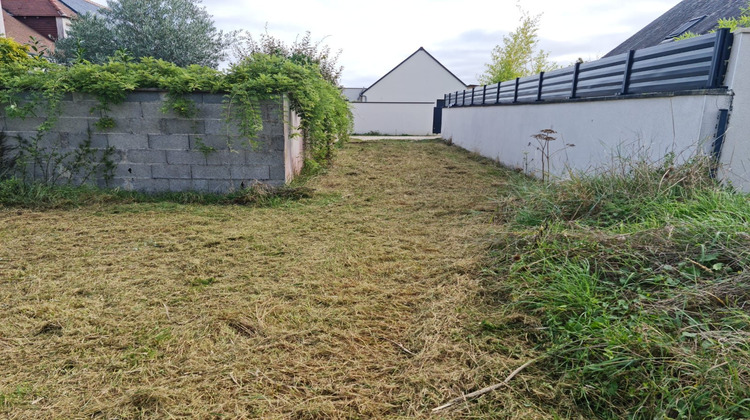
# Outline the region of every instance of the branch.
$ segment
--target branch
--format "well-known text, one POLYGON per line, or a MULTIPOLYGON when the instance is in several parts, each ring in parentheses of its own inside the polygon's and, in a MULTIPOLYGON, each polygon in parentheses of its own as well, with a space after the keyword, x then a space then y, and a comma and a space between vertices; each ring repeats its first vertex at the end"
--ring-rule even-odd
POLYGON ((502 382, 456 398, 436 408, 432 409, 433 413, 439 412, 462 402, 467 402, 477 398, 485 394, 493 391, 506 385, 519 373, 538 359, 534 359, 527 362, 515 370, 502 382))

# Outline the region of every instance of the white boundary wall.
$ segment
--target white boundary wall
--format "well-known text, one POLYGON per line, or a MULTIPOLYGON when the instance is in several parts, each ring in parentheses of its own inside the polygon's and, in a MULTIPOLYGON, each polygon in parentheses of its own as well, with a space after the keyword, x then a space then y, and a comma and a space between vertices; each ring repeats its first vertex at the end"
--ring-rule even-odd
POLYGON ((734 94, 732 108, 729 117, 729 125, 722 150, 720 176, 731 183, 737 188, 750 193, 750 29, 738 29, 735 34, 731 57, 727 73, 726 82, 734 94))
POLYGON ((351 107, 354 118, 354 133, 361 134, 373 132, 390 135, 428 135, 432 133, 434 103, 389 103, 367 102, 352 102, 351 107))
POLYGON ((720 109, 730 109, 730 119, 721 159, 723 166, 721 176, 739 189, 750 192, 750 30, 741 30, 736 33, 727 78, 730 94, 719 94, 708 92, 693 95, 657 96, 520 105, 508 105, 477 107, 457 107, 443 109, 442 137, 468 150, 539 176, 541 172, 541 153, 533 136, 543 129, 554 129, 559 140, 550 143, 551 175, 565 177, 571 171, 592 171, 611 166, 614 157, 647 157, 656 161, 672 151, 683 161, 698 152, 708 153, 715 137, 720 109))

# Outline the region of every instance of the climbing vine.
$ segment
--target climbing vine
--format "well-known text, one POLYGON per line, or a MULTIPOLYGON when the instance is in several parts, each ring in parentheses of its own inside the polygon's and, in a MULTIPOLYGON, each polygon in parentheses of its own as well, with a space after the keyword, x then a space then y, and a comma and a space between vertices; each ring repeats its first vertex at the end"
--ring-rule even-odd
POLYGON ((12 45, 5 48, 9 53, 0 48, 0 102, 8 118, 25 118, 31 116, 44 116, 44 121, 38 128, 39 137, 51 130, 57 122, 61 113, 61 102, 65 94, 73 92, 89 94, 96 98, 97 104, 91 111, 101 111, 102 116, 96 125, 99 129, 111 128, 116 121, 107 115, 112 106, 122 103, 129 93, 137 89, 152 88, 167 91, 163 112, 173 111, 186 119, 195 116, 197 109, 189 94, 195 92, 224 93, 225 118, 237 125, 241 135, 251 142, 262 128, 262 120, 259 106, 262 100, 278 100, 284 93, 289 97, 291 108, 299 114, 306 143, 306 164, 316 166, 327 163, 333 157, 335 145, 347 140, 351 126, 351 116, 348 106, 339 89, 323 77, 317 65, 296 63, 285 57, 257 54, 250 55, 224 72, 206 67, 194 65, 183 67, 158 59, 145 58, 135 61, 126 54, 118 54, 102 65, 81 61, 68 66, 53 63, 41 58, 26 58, 12 45))

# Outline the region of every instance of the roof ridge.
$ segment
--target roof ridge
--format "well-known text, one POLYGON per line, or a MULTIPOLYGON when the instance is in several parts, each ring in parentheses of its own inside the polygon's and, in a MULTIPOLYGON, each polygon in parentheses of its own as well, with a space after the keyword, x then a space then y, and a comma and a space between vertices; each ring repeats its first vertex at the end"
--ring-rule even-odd
POLYGON ((433 56, 425 49, 421 45, 417 50, 384 75, 371 85, 365 89, 362 93, 363 94, 368 91, 404 64, 421 51, 425 53, 430 58, 462 84, 466 86, 464 82, 448 69, 438 60, 433 56))
POLYGON ((63 11, 59 4, 58 4, 56 0, 48 0, 48 1, 52 6, 52 7, 56 9, 58 13, 62 16, 67 16, 63 11))

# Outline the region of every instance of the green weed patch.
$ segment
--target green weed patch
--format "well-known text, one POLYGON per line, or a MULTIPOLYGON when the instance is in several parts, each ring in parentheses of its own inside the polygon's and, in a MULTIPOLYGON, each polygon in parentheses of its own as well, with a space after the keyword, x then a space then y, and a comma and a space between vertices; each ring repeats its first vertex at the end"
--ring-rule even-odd
POLYGON ((557 411, 601 418, 745 418, 750 416, 750 310, 746 303, 750 295, 747 270, 750 264, 750 203, 747 196, 718 187, 709 177, 701 161, 679 166, 640 166, 626 172, 577 177, 551 186, 529 180, 517 182, 514 195, 504 201, 509 232, 498 237, 486 285, 505 321, 493 324, 486 332, 506 337, 528 334, 528 325, 537 325, 527 342, 541 355, 536 378, 552 387, 559 400, 550 403, 557 411), (520 314, 527 319, 520 327, 512 323, 520 314))

